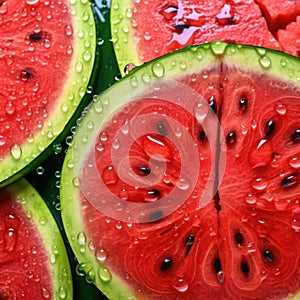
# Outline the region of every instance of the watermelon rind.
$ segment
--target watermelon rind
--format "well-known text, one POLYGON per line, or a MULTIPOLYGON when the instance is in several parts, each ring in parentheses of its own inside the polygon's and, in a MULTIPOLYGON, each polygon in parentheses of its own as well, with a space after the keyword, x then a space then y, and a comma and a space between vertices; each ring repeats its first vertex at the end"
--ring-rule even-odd
POLYGON ((56 107, 45 121, 41 130, 34 135, 33 139, 21 145, 17 155, 7 155, 0 162, 0 187, 3 187, 17 180, 39 165, 53 150, 51 146, 56 144, 62 142, 62 133, 68 131, 71 118, 77 119, 79 113, 91 98, 87 91, 95 79, 95 70, 94 65, 98 60, 96 56, 97 42, 97 36, 95 22, 91 4, 88 0, 76 1, 72 0, 68 0, 68 4, 72 18, 72 24, 74 35, 73 56, 70 65, 69 73, 66 79, 62 84, 63 86, 59 101, 56 107))
POLYGON ((117 1, 112 1, 110 14, 111 34, 115 52, 121 74, 124 75, 124 69, 127 64, 133 64, 138 66, 144 63, 143 59, 139 57, 137 50, 136 44, 132 30, 132 22, 134 22, 132 19, 132 0, 115 0, 117 1))
MULTIPOLYGON (((218 67, 222 61, 227 65, 258 73, 269 73, 283 81, 299 84, 299 60, 287 54, 265 48, 242 45, 228 44, 217 41, 217 42, 200 45, 188 46, 180 50, 167 54, 133 69, 131 72, 94 100, 76 131, 73 141, 66 155, 62 171, 60 195, 62 218, 65 230, 71 246, 78 260, 79 267, 91 280, 109 299, 136 299, 137 296, 126 283, 124 279, 113 273, 105 263, 100 263, 96 258, 94 243, 89 238, 82 215, 83 208, 80 203, 81 183, 82 176, 81 171, 83 164, 87 163, 87 159, 94 148, 97 138, 102 126, 110 119, 114 112, 119 110, 124 104, 137 99, 148 93, 149 88, 155 90, 155 86, 165 79, 171 80, 185 75, 204 72, 214 67, 218 67), (110 275, 108 280, 100 279, 104 269, 110 275), (91 242, 94 247, 89 247, 91 242)), ((89 168, 95 169, 94 161, 88 160, 89 168)), ((83 193, 93 193, 93 191, 84 191, 83 193)), ((292 299, 300 299, 298 295, 292 299)), ((89 222, 93 222, 92 215, 89 222)), ((96 191, 100 187, 94 187, 96 191)))
POLYGON ((49 279, 52 281, 53 287, 52 299, 73 299, 73 293, 72 276, 68 258, 64 242, 56 222, 45 202, 31 184, 29 184, 25 179, 21 179, 16 182, 6 187, 11 195, 15 196, 16 201, 20 203, 27 216, 32 220, 40 236, 44 243, 43 244, 45 251, 48 255, 49 259, 44 263, 48 265, 49 273, 53 276, 49 279))

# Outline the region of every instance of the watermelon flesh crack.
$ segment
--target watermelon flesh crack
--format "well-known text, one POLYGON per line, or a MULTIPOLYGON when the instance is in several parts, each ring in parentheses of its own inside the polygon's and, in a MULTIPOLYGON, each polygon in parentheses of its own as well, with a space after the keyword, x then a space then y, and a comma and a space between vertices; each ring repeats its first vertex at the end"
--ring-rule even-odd
MULTIPOLYGON (((291 57, 264 49, 230 45, 223 52, 211 54, 209 46, 192 47, 161 58, 133 71, 123 80, 131 83, 147 73, 162 76, 155 68, 162 65, 170 71, 170 77, 190 89, 190 94, 170 89, 170 98, 174 93, 182 102, 175 103, 164 98, 143 97, 115 109, 112 103, 112 115, 104 121, 95 136, 95 144, 82 153, 81 172, 74 198, 69 195, 68 184, 62 185, 62 210, 67 233, 71 222, 68 211, 77 201, 79 217, 83 221, 79 232, 84 232, 87 242, 92 243, 95 266, 105 266, 113 278, 119 278, 118 283, 112 283, 112 291, 126 285, 137 299, 284 299, 300 291, 300 208, 299 203, 300 183, 300 88, 298 84, 290 80, 290 72, 297 70, 299 62, 291 57), (102 211, 105 200, 98 195, 99 180, 105 184, 108 194, 113 194, 121 200, 119 210, 124 202, 154 204, 167 197, 175 188, 178 192, 185 190, 186 199, 168 215, 163 204, 143 212, 147 221, 138 223, 116 219, 102 211), (139 187, 131 184, 131 177, 133 173, 143 179, 160 169, 163 161, 165 170, 160 180, 151 186, 139 187), (112 153, 120 153, 124 143, 134 137, 128 151, 129 167, 115 166, 112 153), (205 100, 209 109, 205 110, 196 102, 194 91, 205 100), (96 163, 97 177, 90 176, 93 155, 96 163), (94 192, 100 205, 98 209, 90 198, 94 192), (182 165, 183 155, 190 158, 190 166, 182 165), (192 155, 194 150, 201 165, 198 169, 192 155), (145 122, 138 122, 139 118, 151 115, 145 122), (204 61, 210 61, 210 56, 214 56, 213 63, 205 65, 204 61), (193 111, 188 110, 185 103, 192 103, 193 111), (144 128, 148 133, 141 135, 136 134, 144 128), (194 145, 189 144, 189 136, 193 139, 194 145), (186 145, 181 152, 179 145, 186 145), (218 118, 220 126, 213 119, 218 118), (196 177, 196 185, 191 184, 196 177)), ((96 284, 109 296, 113 294, 106 282, 96 284)), ((82 261, 91 259, 81 255, 77 245, 74 250, 82 261)), ((106 103, 110 94, 109 90, 101 99, 106 103)), ((69 152, 66 161, 70 159, 75 152, 69 152)), ((88 112, 86 124, 97 119, 89 119, 88 112)), ((67 164, 67 170, 63 178, 71 171, 67 164)), ((82 131, 88 130, 83 126, 82 131)))

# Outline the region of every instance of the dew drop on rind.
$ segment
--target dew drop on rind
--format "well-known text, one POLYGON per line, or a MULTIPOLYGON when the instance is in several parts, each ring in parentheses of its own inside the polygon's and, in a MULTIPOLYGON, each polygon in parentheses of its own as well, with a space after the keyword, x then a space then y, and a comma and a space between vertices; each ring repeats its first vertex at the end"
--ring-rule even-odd
POLYGON ((266 123, 265 129, 265 133, 266 137, 270 137, 274 132, 276 127, 275 122, 276 121, 270 120, 266 123))
POLYGON ((274 258, 272 251, 268 249, 266 249, 265 251, 264 249, 263 255, 266 261, 271 262, 275 259, 274 258))
POLYGON ((152 71, 155 76, 160 78, 164 76, 165 72, 164 67, 160 62, 157 62, 153 63, 152 67, 152 71))
POLYGON ((168 257, 167 257, 163 259, 160 266, 160 270, 163 272, 169 270, 172 266, 173 262, 172 258, 168 257))
POLYGON ((136 65, 132 63, 127 63, 129 64, 125 65, 124 70, 124 72, 126 75, 132 70, 136 67, 136 65))
POLYGON ((101 281, 106 283, 110 281, 112 278, 112 276, 110 272, 107 268, 100 266, 98 270, 98 275, 101 281))
POLYGON ((235 143, 237 138, 236 136, 236 132, 235 131, 231 131, 227 134, 226 139, 226 143, 230 145, 234 144, 235 143))

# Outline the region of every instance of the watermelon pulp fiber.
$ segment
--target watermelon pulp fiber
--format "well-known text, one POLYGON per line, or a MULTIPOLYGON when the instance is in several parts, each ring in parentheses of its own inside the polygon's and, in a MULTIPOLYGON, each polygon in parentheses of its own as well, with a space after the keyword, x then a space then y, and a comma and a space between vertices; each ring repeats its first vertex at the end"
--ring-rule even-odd
POLYGON ((0 244, 0 299, 72 299, 72 278, 65 247, 59 230, 50 212, 38 193, 23 179, 6 188, 1 189, 0 194, 0 231, 1 235, 0 244))
POLYGON ((55 142, 58 138, 62 139, 61 133, 68 127, 68 123, 80 105, 84 106, 91 100, 88 96, 81 102, 88 87, 94 64, 96 51, 96 36, 94 19, 90 3, 65 1, 53 2, 44 0, 28 1, 14 1, 0 1, 0 26, 1 30, 0 45, 2 53, 0 62, 1 82, 0 104, 2 108, 0 114, 0 166, 1 170, 0 181, 0 186, 4 186, 20 177, 30 169, 39 164, 52 150, 48 147, 55 142))
POLYGON ((64 224, 66 231, 84 274, 96 274, 93 281, 109 298, 176 299, 282 299, 295 294, 299 289, 299 223, 299 119, 300 113, 298 73, 299 61, 292 57, 261 48, 217 44, 196 46, 168 55, 133 71, 117 85, 105 92, 91 108, 78 131, 73 145, 68 152, 62 176, 61 201, 64 224), (114 219, 114 209, 121 208, 124 202, 139 203, 160 203, 173 189, 186 191, 185 203, 170 214, 166 214, 165 206, 145 208, 142 215, 146 223, 125 222, 114 219), (169 94, 169 98, 164 94, 135 94, 130 100, 130 93, 140 86, 163 81, 165 77, 182 83, 190 88, 190 93, 180 94, 179 90, 168 89, 169 83, 165 87, 169 94), (160 159, 150 166, 150 159, 154 154, 158 154, 166 160, 166 171, 155 185, 137 189, 130 181, 132 173, 143 179, 160 165, 160 159), (117 138, 134 136, 139 125, 150 131, 129 142, 129 172, 120 165, 115 167, 111 153, 120 151, 125 140, 116 140, 116 134, 122 132, 117 138), (184 103, 190 103, 197 106, 195 92, 206 100, 211 110, 189 111, 184 103), (195 150, 200 163, 199 169, 185 169, 182 163, 183 156, 190 156, 195 150), (113 209, 104 211, 106 193, 114 195, 120 200, 116 208, 107 200, 113 209), (145 125, 129 123, 144 115, 153 117, 145 125), (184 133, 191 137, 195 145, 180 153, 178 145, 188 145, 189 138, 184 133), (204 192, 212 197, 200 203, 203 207, 199 210, 199 200, 204 192), (167 100, 172 98, 172 92, 183 100, 177 104, 167 100), (99 195, 99 182, 105 183, 106 191, 99 195), (214 111, 219 120, 221 128, 213 121, 214 111), (130 88, 122 90, 122 82, 130 88), (220 165, 225 166, 223 177, 220 165), (196 178, 195 186, 188 185, 196 178), (78 165, 78 169, 72 165, 75 161, 78 165))
POLYGON ((299 30, 288 30, 286 27, 296 21, 296 17, 300 14, 300 1, 290 1, 254 0, 248 1, 232 0, 226 1, 222 0, 196 1, 190 0, 150 1, 112 0, 111 21, 112 35, 120 69, 123 72, 125 66, 129 63, 138 65, 164 54, 191 44, 199 44, 220 40, 230 43, 238 43, 262 46, 273 49, 282 50, 295 56, 299 56, 299 30))

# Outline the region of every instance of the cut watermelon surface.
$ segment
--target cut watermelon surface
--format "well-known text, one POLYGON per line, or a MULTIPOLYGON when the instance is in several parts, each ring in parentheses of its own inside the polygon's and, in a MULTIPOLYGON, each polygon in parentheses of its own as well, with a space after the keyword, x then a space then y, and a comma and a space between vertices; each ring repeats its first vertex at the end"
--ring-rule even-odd
POLYGON ((49 299, 73 299, 72 294, 72 278, 67 255, 61 235, 55 221, 43 200, 29 183, 23 180, 0 190, 0 231, 1 235, 0 242, 0 299, 30 299, 34 300, 49 299))
POLYGON ((1 109, 0 114, 0 186, 3 186, 21 176, 28 171, 28 164, 32 167, 37 165, 41 153, 52 144, 63 131, 79 105, 87 89, 92 71, 95 53, 96 37, 94 20, 92 11, 88 1, 49 1, 45 0, 21 1, 0 1, 0 28, 1 32, 0 41, 0 81, 1 85, 0 100, 1 109))
POLYGON ((111 8, 111 28, 115 51, 121 73, 126 72, 126 65, 131 64, 138 65, 167 53, 191 44, 200 44, 219 40, 230 43, 239 43, 260 46, 284 51, 290 54, 299 56, 294 50, 295 38, 299 39, 299 31, 295 30, 291 36, 287 31, 285 39, 278 39, 277 34, 278 29, 285 30, 286 26, 295 21, 300 12, 300 2, 287 0, 283 1, 255 0, 246 1, 234 0, 226 1, 222 0, 196 1, 191 0, 187 1, 176 0, 170 1, 147 1, 113 0, 111 8))
POLYGON ((79 268, 109 299, 284 299, 298 294, 300 287, 300 241, 299 172, 300 110, 299 61, 293 57, 269 49, 219 43, 189 47, 164 56, 132 71, 119 82, 102 94, 90 108, 75 135, 73 143, 67 154, 62 172, 61 207, 65 230, 79 262, 79 268))

